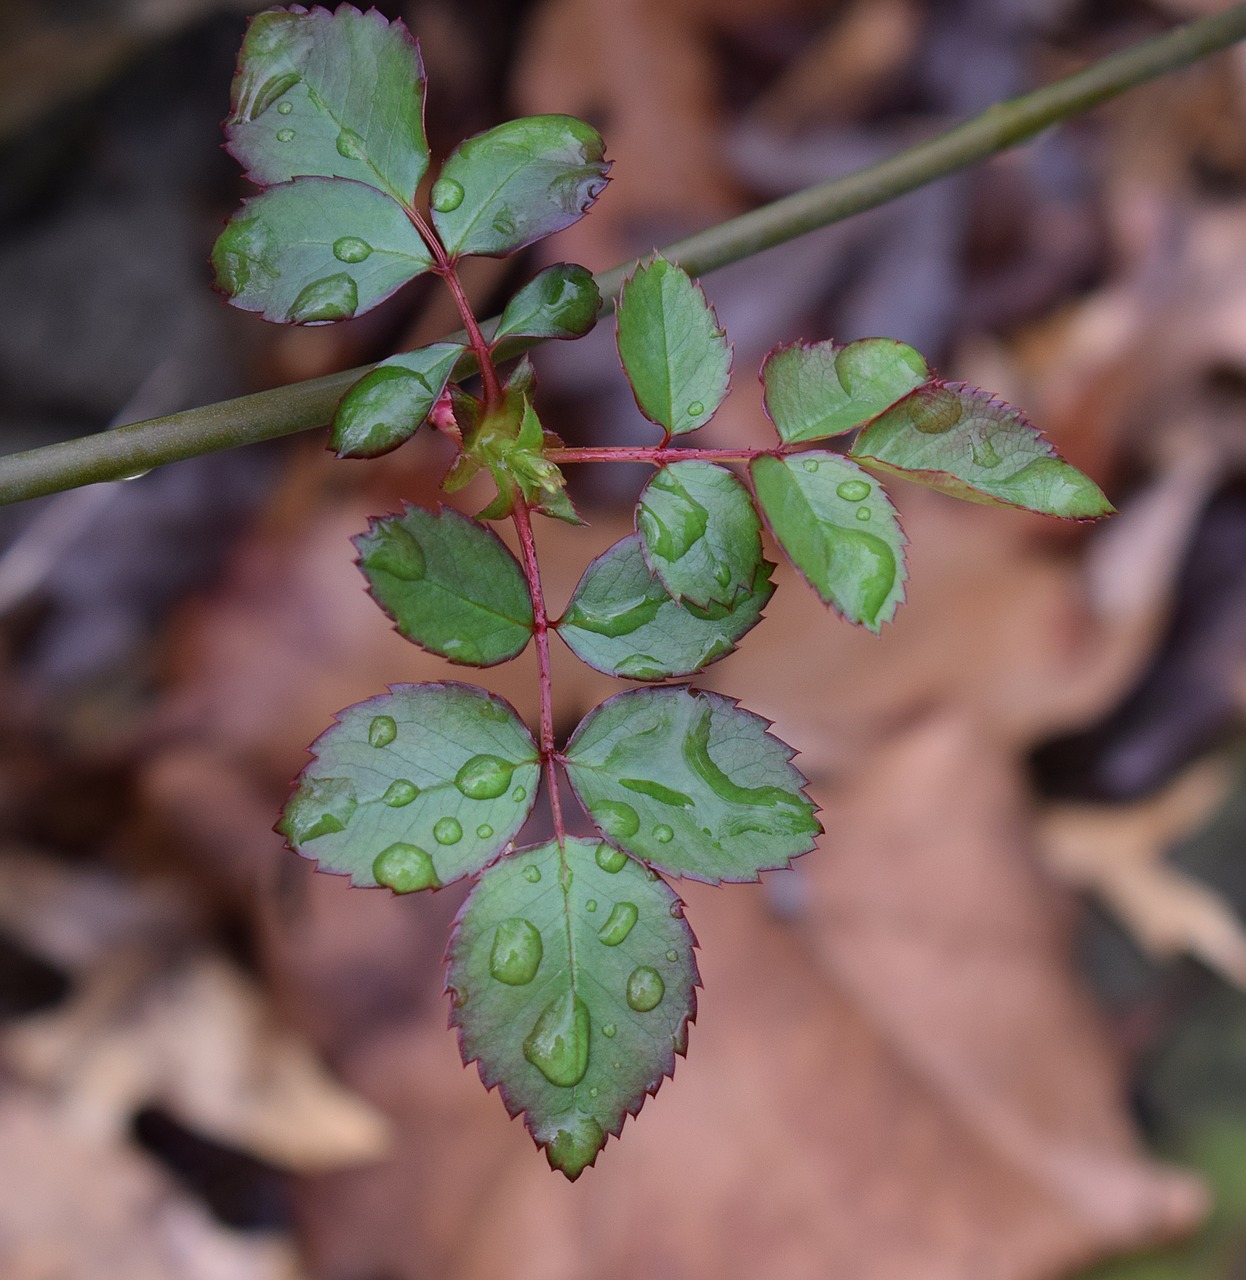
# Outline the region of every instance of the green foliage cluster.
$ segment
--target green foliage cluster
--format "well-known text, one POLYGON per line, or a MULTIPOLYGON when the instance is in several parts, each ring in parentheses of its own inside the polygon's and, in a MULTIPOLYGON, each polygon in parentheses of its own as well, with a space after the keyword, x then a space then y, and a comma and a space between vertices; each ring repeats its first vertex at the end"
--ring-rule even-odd
POLYGON ((253 19, 241 53, 226 130, 229 148, 261 190, 232 217, 212 253, 217 285, 236 305, 282 323, 323 324, 363 313, 419 274, 438 274, 455 295, 467 336, 385 359, 344 394, 333 422, 331 446, 341 458, 372 458, 398 447, 430 419, 460 446, 443 488, 452 492, 487 470, 497 494, 475 519, 448 507, 380 516, 355 540, 370 592, 404 637, 458 665, 491 666, 537 645, 542 717, 536 737, 504 700, 464 683, 402 685, 343 711, 315 744, 278 825, 292 849, 360 886, 414 892, 475 878, 450 942, 447 983, 464 1058, 525 1122, 553 1166, 574 1179, 672 1070, 695 1013, 695 941, 666 877, 745 882, 812 849, 821 828, 790 749, 733 699, 664 680, 692 675, 729 653, 759 621, 773 590, 762 525, 820 598, 847 620, 878 632, 904 599, 906 537, 878 475, 898 476, 974 501, 1087 520, 1111 510, 1097 486, 1065 462, 1017 411, 972 388, 938 381, 914 349, 887 338, 778 346, 761 367, 765 408, 778 442, 733 452, 672 445, 709 422, 729 391, 731 347, 700 287, 676 264, 655 256, 623 283, 617 314, 618 353, 640 410, 663 434, 646 448, 570 449, 542 427, 534 405, 536 379, 527 359, 499 369, 522 342, 580 337, 595 325, 601 302, 590 272, 574 264, 552 265, 519 289, 490 333, 477 322, 456 275, 463 256, 512 254, 584 216, 608 180, 602 140, 586 123, 558 114, 514 120, 463 142, 442 164, 424 205, 419 198, 431 162, 423 127, 424 73, 418 47, 401 23, 343 7, 271 9, 253 19), (560 619, 547 613, 532 531, 532 512, 579 524, 560 470, 563 463, 638 459, 658 468, 639 496, 634 532, 591 562, 560 619), (595 669, 640 683, 593 709, 563 746, 553 739, 549 633, 595 669), (514 846, 542 789, 550 802, 555 838, 534 848, 514 846), (557 791, 562 770, 584 810, 587 837, 569 834, 557 791), (483 521, 513 519, 523 554, 517 558, 483 521))

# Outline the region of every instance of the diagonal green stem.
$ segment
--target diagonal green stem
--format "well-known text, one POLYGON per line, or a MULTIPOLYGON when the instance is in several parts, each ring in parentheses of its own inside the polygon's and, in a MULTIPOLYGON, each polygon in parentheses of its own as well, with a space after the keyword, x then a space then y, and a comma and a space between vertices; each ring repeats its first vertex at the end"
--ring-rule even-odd
MULTIPOLYGON (((1015 99, 993 105, 961 125, 872 166, 810 188, 703 231, 661 251, 693 274, 703 274, 878 205, 1028 140, 1051 125, 1078 114, 1144 82, 1187 65, 1246 38, 1246 2, 1110 56, 1077 73, 1015 99)), ((327 425, 341 396, 370 366, 366 366, 8 456, 0 460, 0 503, 10 503, 82 485, 123 478, 166 463, 327 425)), ((628 262, 597 278, 604 300, 602 315, 609 313, 622 280, 637 264, 628 262)))

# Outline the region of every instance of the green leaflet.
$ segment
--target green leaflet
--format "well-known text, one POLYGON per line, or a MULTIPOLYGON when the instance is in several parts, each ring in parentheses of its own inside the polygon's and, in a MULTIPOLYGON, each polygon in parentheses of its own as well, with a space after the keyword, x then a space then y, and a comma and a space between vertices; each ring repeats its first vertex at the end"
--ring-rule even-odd
POLYGON ((495 533, 451 508, 442 506, 435 512, 407 505, 401 515, 373 519, 367 533, 355 536, 360 568, 369 582, 373 598, 394 621, 399 632, 422 647, 458 663, 487 667, 518 655, 527 644, 534 626, 531 600, 521 567, 495 533))
POLYGON ((593 329, 601 303, 600 295, 592 275, 586 268, 575 264, 559 263, 544 269, 512 296, 505 308, 492 341, 496 343, 507 337, 570 339, 581 337, 593 329))
POLYGON ((650 263, 640 267, 623 285, 617 313, 618 351, 641 413, 672 435, 687 433, 704 425, 719 407, 728 390, 731 366, 731 348, 704 293, 682 268, 656 254, 650 263))
POLYGON ((409 204, 428 165, 429 153, 423 125, 425 77, 418 47, 401 21, 388 22, 374 10, 363 13, 348 4, 332 12, 316 7, 309 11, 273 9, 256 15, 250 22, 232 88, 230 113, 225 122, 228 149, 259 186, 272 186, 300 176, 339 177, 365 183, 409 204))
POLYGON ((885 470, 970 501, 1016 507, 1070 519, 1093 519, 1115 510, 1093 481, 1064 460, 1018 410, 964 384, 937 383, 918 389, 870 424, 855 441, 851 455, 872 468, 885 470))
POLYGON ((637 534, 617 542, 588 566, 557 629, 559 635, 584 663, 608 674, 646 681, 690 674, 731 653, 743 635, 758 623, 774 589, 769 580, 773 566, 759 558, 749 592, 737 598, 733 608, 715 604, 702 609, 676 602, 645 565, 637 534))
POLYGON ((790 762, 793 750, 767 732, 767 722, 720 695, 682 687, 637 689, 618 694, 587 714, 564 752, 571 786, 597 826, 613 844, 664 871, 709 882, 754 880, 760 871, 788 865, 792 858, 813 848, 821 827, 802 788, 806 780, 790 762))
POLYGON ((903 600, 906 575, 903 549, 906 544, 895 510, 879 484, 854 463, 838 455, 815 450, 786 458, 760 456, 750 464, 754 487, 765 518, 786 555, 823 600, 847 618, 878 633, 903 600))
POLYGON ((573 1180, 594 1161, 608 1134, 618 1135, 627 1116, 637 1114, 646 1099, 674 1069, 675 1055, 686 1052, 688 1024, 695 1017, 698 974, 693 949, 695 941, 671 888, 607 846, 599 860, 597 840, 568 839, 565 848, 565 868, 556 842, 516 852, 484 871, 460 913, 449 947, 447 981, 464 1064, 476 1061, 486 1089, 497 1085, 509 1115, 524 1113, 526 1125, 552 1165, 573 1180))
POLYGON ((339 458, 373 458, 389 452, 407 440, 428 417, 445 387, 457 361, 466 349, 459 343, 438 343, 393 356, 383 361, 351 387, 339 403, 332 425, 331 446, 339 458))
POLYGON ((356 886, 386 885, 400 892, 437 886, 478 872, 511 842, 531 811, 539 779, 536 745, 508 702, 467 684, 392 685, 389 693, 345 709, 310 748, 314 758, 300 774, 277 828, 294 851, 317 861, 321 870, 349 876, 356 886))
POLYGON ((645 560, 673 598, 702 607, 715 603, 731 605, 738 594, 751 592, 761 558, 760 522, 747 490, 731 472, 718 465, 697 461, 682 461, 660 468, 642 491, 636 511, 636 526, 645 560))
POLYGON ((410 279, 428 269, 433 262, 418 232, 395 202, 372 187, 341 179, 305 177, 268 189, 244 201, 216 242, 212 255, 216 286, 241 309, 260 312, 266 320, 284 323, 317 324, 346 319, 371 309, 410 279))
POLYGON ((449 255, 503 256, 574 224, 586 213, 604 188, 609 165, 604 160, 604 144, 599 134, 586 123, 566 115, 539 115, 512 120, 462 142, 448 158, 431 193, 432 220, 449 255))
POLYGON ((924 358, 910 346, 892 339, 870 338, 839 346, 831 342, 783 344, 772 351, 761 366, 765 409, 784 443, 811 441, 846 432, 875 416, 931 377, 924 358))

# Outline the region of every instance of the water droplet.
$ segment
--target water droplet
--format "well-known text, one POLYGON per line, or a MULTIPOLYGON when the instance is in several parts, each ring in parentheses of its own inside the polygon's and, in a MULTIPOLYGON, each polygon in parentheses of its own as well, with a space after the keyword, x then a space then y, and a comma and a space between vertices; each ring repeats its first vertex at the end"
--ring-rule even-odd
POLYGON ((628 790, 645 796, 669 807, 684 809, 693 807, 694 801, 686 794, 649 779, 635 778, 620 778, 620 785, 628 790))
POLYGON ((529 864, 523 868, 522 874, 529 883, 536 883, 540 881, 542 877, 540 868, 534 864, 529 864))
POLYGON ((941 388, 928 386, 920 388, 907 398, 906 409, 911 422, 917 430, 925 434, 942 434, 951 429, 962 417, 961 403, 955 393, 941 388))
POLYGON ((386 521, 376 525, 362 546, 362 564, 365 571, 379 570, 406 581, 418 581, 424 578, 426 571, 426 559, 421 545, 409 531, 396 521, 386 521))
POLYGON ((345 830, 357 807, 357 801, 352 783, 348 779, 328 778, 313 778, 302 781, 286 805, 280 829, 295 846, 322 836, 345 830))
POLYGON ((634 903, 628 902, 620 902, 615 904, 607 920, 598 933, 599 940, 606 946, 617 946, 625 940, 638 920, 638 910, 634 903))
POLYGON ((857 509, 854 517, 859 521, 865 522, 872 519, 872 513, 869 507, 864 506, 857 509))
POLYGON ((669 949, 666 953, 666 958, 668 962, 675 963, 679 960, 678 952, 674 949, 669 949))
POLYGON ((602 841, 596 851, 595 858, 598 866, 604 871, 611 874, 619 872, 627 862, 627 857, 624 852, 602 841))
POLYGON ((731 566, 725 562, 719 561, 714 564, 713 571, 713 576, 720 587, 725 587, 729 586, 732 580, 732 573, 731 566))
POLYGON ((603 1035, 608 1038, 614 1038, 617 1030, 616 1025, 612 1023, 604 1023, 601 1029, 603 1035))
POLYGON ((599 1095, 599 1090, 597 1086, 591 1086, 589 1090, 589 1094, 590 1098, 595 1098, 599 1095))
POLYGON ((434 185, 431 194, 431 207, 436 211, 442 213, 449 213, 460 206, 464 198, 464 187, 452 178, 440 178, 434 185))
POLYGON ((616 1071, 620 1070, 622 1066, 622 1062, 617 1060, 612 1063, 612 1068, 616 1071))
POLYGON ((488 824, 482 824, 477 827, 476 832, 477 837, 483 840, 491 838, 494 834, 494 829, 488 824))
POLYGON ((413 802, 419 794, 419 790, 417 786, 407 779, 396 779, 389 786, 383 795, 382 800, 387 806, 395 808, 403 807, 413 802))
POLYGON ((683 903, 679 901, 672 903, 668 910, 669 914, 672 918, 681 919, 684 917, 683 903))
POLYGON ((359 263, 369 257, 373 250, 371 245, 363 239, 353 236, 344 236, 339 238, 334 242, 333 249, 334 256, 341 261, 349 263, 359 263))
POLYGON ((845 501, 854 503, 864 500, 871 491, 871 485, 863 480, 852 478, 841 482, 837 487, 836 492, 839 497, 845 501))
POLYGON ((280 102, 277 106, 277 110, 280 115, 289 115, 293 109, 293 104, 287 100, 280 102))
POLYGON ((441 845, 451 845, 457 843, 462 837, 462 827, 458 820, 452 817, 444 817, 435 824, 433 832, 435 840, 441 845))
POLYGON ((559 1087, 570 1087, 578 1083, 586 1073, 589 1059, 590 1015, 584 1002, 569 989, 546 1006, 523 1045, 523 1052, 526 1059, 540 1070, 549 1082, 559 1087))
POLYGON ((626 990, 626 1001, 632 1009, 641 1012, 647 1012, 657 1007, 664 997, 665 987, 664 981, 656 970, 648 966, 641 966, 636 968, 628 978, 626 990))
POLYGON ((388 715, 378 715, 372 719, 369 727, 368 738, 370 745, 375 748, 382 748, 393 742, 397 735, 397 728, 396 721, 388 715))
POLYGON ((398 893, 412 892, 439 886, 439 882, 432 859, 428 853, 414 845, 396 841, 375 858, 372 868, 373 876, 379 884, 390 888, 398 893))
POLYGON ((605 1134, 595 1117, 576 1114, 567 1125, 559 1121, 559 1127, 554 1137, 546 1146, 546 1154, 551 1167, 562 1171, 572 1180, 589 1165, 606 1141, 605 1134))
POLYGON ((516 229, 516 224, 512 212, 508 209, 500 209, 492 219, 492 226, 495 231, 504 236, 513 235, 516 229))
POLYGON ((596 912, 598 905, 596 899, 588 899, 586 902, 586 910, 590 913, 596 912))
POLYGON ((819 467, 819 462, 815 459, 807 459, 802 462, 802 466, 805 471, 809 473, 814 473, 818 471, 819 467))
POLYGON ((663 824, 659 824, 653 828, 653 839, 661 844, 670 843, 673 838, 674 832, 670 826, 663 824))
POLYGON ((652 552, 663 559, 675 561, 687 554, 705 534, 708 524, 708 512, 704 505, 690 495, 673 468, 664 468, 655 475, 642 495, 638 516, 638 528, 652 552))
POLYGON ((463 795, 475 800, 494 799, 504 794, 510 786, 515 765, 496 756, 481 754, 472 757, 460 768, 456 776, 455 785, 463 795))
POLYGON ((1002 459, 989 436, 985 436, 971 441, 971 454, 973 462, 984 469, 991 469, 999 465, 1002 459))
POLYGON ((543 946, 540 933, 529 920, 513 917, 503 920, 497 927, 490 956, 490 972, 495 979, 509 986, 521 986, 530 983, 536 975, 543 956, 543 946))
POLYGON ((636 810, 626 803, 609 801, 598 801, 591 809, 591 815, 606 834, 618 839, 625 839, 635 834, 639 829, 640 821, 636 810))
POLYGON ((363 139, 358 134, 351 130, 343 128, 339 133, 336 143, 336 149, 342 157, 354 159, 362 159, 367 155, 363 139))
POLYGON ((703 403, 699 401, 695 401, 688 405, 687 412, 689 416, 696 417, 702 415, 705 411, 705 407, 703 403))
POLYGON ((521 786, 517 786, 511 793, 511 799, 517 803, 522 803, 527 797, 527 792, 525 788, 521 786))
POLYGON ((275 136, 278 141, 285 143, 293 141, 296 136, 296 131, 291 128, 282 128, 277 131, 275 136))
POLYGON ((287 318, 294 323, 308 324, 325 323, 352 317, 358 306, 358 290, 355 280, 348 274, 342 273, 312 282, 302 289, 287 313, 287 318))
POLYGON ((633 679, 648 680, 661 680, 671 673, 669 669, 662 666, 656 659, 644 654, 632 654, 622 659, 615 668, 616 674, 633 679))

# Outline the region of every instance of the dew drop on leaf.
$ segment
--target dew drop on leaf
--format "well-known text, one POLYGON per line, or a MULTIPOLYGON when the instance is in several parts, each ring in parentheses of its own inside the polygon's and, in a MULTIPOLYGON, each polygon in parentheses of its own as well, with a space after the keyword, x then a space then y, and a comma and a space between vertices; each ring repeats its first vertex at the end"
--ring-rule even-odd
POLYGON ((289 142, 294 140, 296 136, 295 130, 290 128, 283 128, 276 132, 276 139, 281 142, 289 142))
POLYGON ((573 1179, 587 1166, 604 1144, 605 1136, 600 1124, 593 1116, 578 1115, 569 1127, 560 1126, 555 1136, 547 1145, 547 1156, 552 1166, 561 1170, 573 1179))
POLYGON ((619 872, 628 860, 624 852, 602 841, 597 848, 595 855, 595 859, 599 868, 608 873, 613 874, 619 872))
POLYGON ((517 786, 511 794, 511 799, 517 803, 522 803, 527 797, 526 789, 521 786, 517 786))
POLYGON ((301 845, 320 836, 345 830, 358 805, 353 786, 348 779, 334 778, 318 778, 304 781, 289 799, 280 828, 294 844, 301 845))
POLYGON ((344 236, 337 239, 333 245, 333 253, 338 260, 348 263, 359 263, 369 257, 373 250, 371 245, 367 241, 355 236, 344 236))
POLYGON ((674 833, 671 827, 665 824, 659 824, 653 828, 653 839, 661 844, 670 843, 673 838, 674 833))
POLYGON ((464 198, 464 187, 452 178, 442 178, 435 183, 432 190, 430 204, 435 211, 447 214, 460 206, 464 198))
POLYGON ((397 728, 396 721, 388 715, 380 715, 373 718, 369 727, 368 739, 371 746, 375 748, 382 748, 393 742, 397 735, 397 728))
POLYGON ((819 464, 817 460, 813 459, 808 459, 802 462, 803 469, 809 473, 815 473, 819 468, 819 464))
POLYGON ((523 1045, 524 1057, 541 1071, 550 1083, 562 1087, 572 1087, 583 1078, 588 1068, 591 1019, 587 1005, 569 989, 546 1006, 523 1045))
POLYGON ((538 883, 541 879, 541 872, 539 867, 533 863, 525 866, 522 873, 525 879, 531 883, 538 883))
POLYGON ((973 462, 984 469, 991 469, 999 465, 1002 460, 989 437, 984 437, 971 441, 971 454, 973 462))
POLYGON ((606 946, 616 946, 622 943, 630 933, 638 919, 638 910, 634 903, 628 902, 620 902, 615 904, 607 920, 598 933, 599 940, 606 946))
POLYGON ((599 1090, 597 1086, 592 1086, 589 1090, 589 1094, 590 1098, 595 1098, 599 1095, 599 1090))
POLYGON ((636 968, 628 978, 626 990, 627 1003, 634 1010, 641 1012, 651 1011, 662 1001, 665 991, 665 983, 656 970, 649 966, 641 966, 636 968))
POLYGON ((362 557, 363 566, 367 571, 380 570, 405 581, 420 581, 426 576, 426 559, 420 543, 406 529, 394 522, 388 522, 377 527, 374 532, 373 539, 362 557))
POLYGON ((488 824, 482 824, 477 827, 476 832, 477 837, 481 839, 488 839, 494 835, 494 829, 488 824))
POLYGON ((507 209, 500 209, 492 219, 492 228, 501 235, 508 236, 514 234, 516 227, 515 219, 511 211, 507 209))
POLYGON ((692 417, 696 417, 702 415, 705 411, 705 407, 702 401, 694 401, 687 407, 687 413, 692 417))
POLYGON ((515 766, 511 763, 496 756, 481 754, 472 757, 460 768, 456 776, 455 785, 462 794, 470 799, 485 800, 498 798, 506 792, 510 785, 515 766))
POLYGON ((496 930, 490 958, 490 972, 495 979, 509 986, 521 986, 530 983, 538 971, 543 955, 543 946, 540 933, 532 923, 524 918, 514 917, 501 921, 496 930))
POLYGON ((389 786, 382 797, 382 801, 388 806, 394 808, 404 807, 414 801, 419 793, 418 786, 406 779, 395 779, 389 786))
POLYGON ((600 801, 595 805, 592 816, 606 834, 619 839, 629 838, 639 830, 640 822, 637 812, 632 806, 622 802, 600 801))
POLYGON ((289 115, 293 109, 293 104, 287 100, 279 103, 277 107, 278 113, 282 115, 289 115))
POLYGON ((614 1023, 604 1023, 601 1029, 603 1035, 608 1038, 615 1038, 617 1029, 614 1023))
POLYGON ((622 659, 615 668, 618 675, 635 679, 648 680, 657 680, 665 678, 668 673, 668 669, 659 664, 656 659, 644 654, 632 654, 622 659))
POLYGON ((349 129, 343 128, 339 133, 336 143, 336 148, 339 154, 345 158, 356 159, 363 159, 366 155, 363 139, 356 133, 349 129))
POLYGON ((678 960, 678 952, 673 949, 668 949, 666 953, 666 959, 671 963, 676 963, 678 960))
POLYGON ((598 905, 596 899, 588 899, 585 905, 588 912, 592 913, 596 912, 598 905))
POLYGON ((452 845, 458 842, 462 837, 462 827, 458 820, 452 817, 445 817, 437 821, 433 828, 434 839, 441 845, 452 845))
POLYGON ((849 502, 859 502, 865 499, 871 491, 871 487, 869 483, 863 480, 855 479, 849 479, 840 483, 836 489, 837 495, 842 499, 849 502))
POLYGON ((869 507, 859 507, 856 512, 856 520, 864 522, 872 519, 872 513, 869 507))
POLYGON ((358 306, 358 290, 355 280, 348 274, 342 273, 315 281, 309 284, 298 294, 288 312, 290 322, 303 324, 324 323, 348 318, 353 316, 358 306))
POLYGON ((402 842, 396 842, 377 855, 372 870, 378 884, 388 887, 398 893, 408 893, 438 886, 439 882, 432 859, 427 852, 414 845, 402 842))

